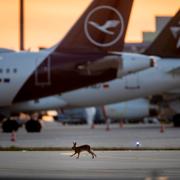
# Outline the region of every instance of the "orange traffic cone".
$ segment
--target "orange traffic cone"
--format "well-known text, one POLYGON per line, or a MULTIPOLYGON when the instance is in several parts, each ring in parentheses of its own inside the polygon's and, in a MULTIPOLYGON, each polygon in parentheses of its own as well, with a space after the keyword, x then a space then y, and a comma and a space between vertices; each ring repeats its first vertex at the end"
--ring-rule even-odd
POLYGON ((14 131, 12 131, 11 136, 11 141, 14 142, 16 141, 16 132, 14 131))
POLYGON ((160 130, 161 133, 164 133, 165 129, 164 130, 164 125, 165 124, 161 123, 160 130))
POLYGON ((110 131, 110 128, 108 124, 106 127, 106 131, 110 131))
POLYGON ((93 122, 91 125, 91 129, 94 129, 95 128, 95 124, 93 122))
POLYGON ((123 128, 124 126, 123 120, 121 118, 120 123, 120 128, 123 128))
POLYGON ((110 119, 108 118, 106 118, 106 131, 110 131, 110 119))

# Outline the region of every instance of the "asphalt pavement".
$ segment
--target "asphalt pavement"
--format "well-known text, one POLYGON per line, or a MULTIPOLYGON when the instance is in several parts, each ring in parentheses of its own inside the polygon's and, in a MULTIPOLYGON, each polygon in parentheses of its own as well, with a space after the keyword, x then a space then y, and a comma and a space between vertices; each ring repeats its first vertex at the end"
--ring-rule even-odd
POLYGON ((119 124, 114 124, 110 126, 110 130, 106 131, 105 125, 101 125, 95 126, 95 129, 90 129, 90 127, 86 125, 84 126, 63 126, 59 123, 52 123, 44 123, 43 128, 41 133, 27 133, 24 128, 19 129, 19 130, 16 134, 16 141, 14 142, 11 141, 12 134, 0 133, 0 146, 5 147, 15 146, 24 147, 71 147, 74 140, 79 144, 89 144, 94 147, 127 147, 131 148, 136 146, 137 141, 139 142, 141 147, 150 147, 167 148, 165 147, 180 148, 180 128, 175 128, 170 125, 166 125, 162 134, 160 131, 160 124, 146 124, 126 125, 122 128, 119 127, 119 124))
POLYGON ((80 155, 80 159, 76 159, 76 157, 69 157, 74 151, 29 151, 23 150, 23 147, 72 147, 73 141, 77 141, 78 145, 89 144, 93 147, 129 147, 130 149, 136 147, 138 141, 140 147, 173 148, 180 148, 180 132, 179 128, 174 128, 170 125, 166 125, 162 134, 160 125, 156 124, 148 124, 126 125, 121 129, 118 124, 111 125, 110 130, 107 132, 105 125, 99 125, 94 128, 96 129, 90 129, 89 126, 63 126, 57 123, 44 123, 42 133, 27 133, 23 127, 15 134, 16 140, 11 142, 12 134, 0 133, 0 147, 22 147, 22 151, 0 151, 0 179, 7 179, 11 180, 16 179, 44 179, 48 180, 61 179, 74 180, 78 179, 83 180, 98 179, 102 180, 113 179, 127 180, 131 179, 150 180, 165 180, 169 179, 178 180, 180 179, 180 151, 115 151, 95 151, 97 158, 93 159, 91 157, 88 153, 84 152, 80 155))
POLYGON ((23 151, 21 152, 1 152, 0 155, 1 162, 0 165, 0 179, 68 179, 78 179, 82 180, 87 179, 98 179, 102 180, 111 179, 118 179, 122 180, 133 179, 141 180, 142 179, 146 180, 155 179, 168 180, 166 179, 180 180, 180 151, 147 151, 143 152, 137 151, 120 151, 96 152, 97 156, 95 159, 92 159, 90 155, 84 152, 83 152, 78 160, 76 157, 69 157, 74 152, 27 152, 23 151))

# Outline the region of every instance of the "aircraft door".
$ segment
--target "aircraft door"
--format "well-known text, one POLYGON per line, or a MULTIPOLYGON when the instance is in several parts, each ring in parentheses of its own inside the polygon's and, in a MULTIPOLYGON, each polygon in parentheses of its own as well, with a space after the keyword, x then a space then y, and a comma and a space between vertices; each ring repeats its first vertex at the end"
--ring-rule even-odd
POLYGON ((129 76, 125 76, 125 88, 128 89, 139 89, 140 87, 139 75, 140 74, 137 73, 133 74, 129 76))
MULTIPOLYGON (((49 86, 51 83, 51 57, 49 56, 44 62, 40 64, 36 71, 35 76, 35 85, 38 86, 49 86)), ((38 58, 36 62, 37 62, 38 65, 38 58)))

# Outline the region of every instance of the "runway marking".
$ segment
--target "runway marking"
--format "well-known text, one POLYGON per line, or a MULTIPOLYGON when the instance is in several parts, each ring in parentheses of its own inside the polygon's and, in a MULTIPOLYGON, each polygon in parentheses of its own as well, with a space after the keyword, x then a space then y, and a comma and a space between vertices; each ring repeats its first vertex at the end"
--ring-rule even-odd
MULTIPOLYGON (((61 155, 69 156, 73 154, 73 152, 60 152, 61 155)), ((86 152, 84 152, 80 154, 80 157, 88 157, 90 155, 86 152)), ((76 154, 75 157, 77 156, 76 154)))
POLYGON ((71 152, 62 152, 59 154, 63 155, 67 155, 68 156, 72 154, 71 152))
MULTIPOLYGON (((61 155, 70 155, 74 153, 75 152, 60 152, 61 155)), ((84 152, 80 154, 83 156, 85 156, 89 154, 85 152, 84 152)))
MULTIPOLYGON (((155 176, 156 180, 166 180, 170 179, 166 176, 159 176, 157 177, 156 178, 155 176)), ((146 177, 145 180, 153 180, 154 178, 154 177, 150 177, 146 177)))

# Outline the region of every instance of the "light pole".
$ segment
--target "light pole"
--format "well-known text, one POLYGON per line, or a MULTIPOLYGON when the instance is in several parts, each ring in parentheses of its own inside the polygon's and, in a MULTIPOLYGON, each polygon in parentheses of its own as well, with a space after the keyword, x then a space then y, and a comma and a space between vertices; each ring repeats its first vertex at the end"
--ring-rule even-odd
POLYGON ((20 44, 20 50, 24 50, 24 0, 20 0, 20 20, 19 18, 20 22, 19 21, 20 25, 20 35, 19 33, 20 40, 19 38, 20 42, 19 40, 20 44))

